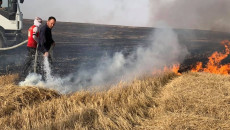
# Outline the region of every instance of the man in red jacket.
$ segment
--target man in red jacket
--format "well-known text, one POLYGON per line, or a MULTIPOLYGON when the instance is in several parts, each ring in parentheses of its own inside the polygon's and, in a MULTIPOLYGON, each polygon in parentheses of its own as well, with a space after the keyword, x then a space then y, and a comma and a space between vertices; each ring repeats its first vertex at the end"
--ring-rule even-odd
POLYGON ((40 27, 42 23, 42 19, 38 17, 36 17, 34 21, 34 25, 29 28, 28 33, 28 41, 27 48, 28 52, 24 67, 23 68, 23 75, 24 75, 28 74, 28 70, 35 58, 35 55, 38 44, 39 34, 39 29, 40 31, 39 27, 40 27))

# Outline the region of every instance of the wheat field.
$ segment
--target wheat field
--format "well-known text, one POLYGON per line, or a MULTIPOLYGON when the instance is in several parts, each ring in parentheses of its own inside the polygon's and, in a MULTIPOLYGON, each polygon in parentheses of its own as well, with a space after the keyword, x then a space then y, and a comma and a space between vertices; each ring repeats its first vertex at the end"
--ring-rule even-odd
POLYGON ((200 72, 194 73, 188 72, 179 76, 173 73, 166 73, 156 76, 146 76, 132 81, 128 83, 122 82, 113 86, 109 90, 101 91, 80 91, 67 95, 63 95, 55 91, 42 88, 32 87, 20 87, 15 84, 19 77, 18 74, 1 76, 0 81, 0 128, 8 130, 17 129, 49 130, 50 129, 58 130, 65 129, 134 129, 169 130, 182 129, 192 130, 226 129, 230 129, 230 76, 205 73, 200 72))

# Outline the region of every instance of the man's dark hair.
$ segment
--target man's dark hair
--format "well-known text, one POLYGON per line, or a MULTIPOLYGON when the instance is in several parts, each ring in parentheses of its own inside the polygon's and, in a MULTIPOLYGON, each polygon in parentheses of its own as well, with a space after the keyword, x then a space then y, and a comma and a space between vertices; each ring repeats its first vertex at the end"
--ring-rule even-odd
POLYGON ((52 16, 51 15, 48 19, 49 22, 52 18, 56 23, 56 18, 52 16))

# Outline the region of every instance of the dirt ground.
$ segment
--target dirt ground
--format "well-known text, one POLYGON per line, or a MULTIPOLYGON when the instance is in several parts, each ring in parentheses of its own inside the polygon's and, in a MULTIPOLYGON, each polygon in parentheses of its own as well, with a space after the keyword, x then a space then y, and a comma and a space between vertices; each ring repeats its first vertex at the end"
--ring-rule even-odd
MULTIPOLYGON (((145 46, 152 42, 151 37, 153 33, 155 28, 137 27, 102 25, 82 23, 77 23, 57 22, 53 31, 53 38, 56 42, 56 46, 54 50, 54 65, 53 63, 54 72, 59 75, 66 75, 72 72, 77 72, 78 69, 83 66, 89 68, 95 65, 97 60, 104 55, 112 55, 116 52, 122 52, 126 56, 130 54, 133 51, 139 46, 145 46)), ((209 31, 203 30, 175 29, 174 30, 178 36, 179 42, 187 47, 189 54, 181 65, 180 71, 185 71, 191 68, 191 66, 194 66, 197 61, 207 62, 208 61, 207 57, 211 55, 215 51, 220 51, 224 50, 224 46, 220 45, 220 41, 230 39, 230 33, 209 31)), ((12 73, 19 73, 24 62, 27 50, 26 49, 26 45, 25 45, 16 49, 8 51, 0 52, 0 75, 12 73)), ((24 37, 25 41, 27 37, 27 29, 32 25, 33 21, 31 20, 24 20, 24 27, 23 32, 24 37)), ((222 62, 228 62, 226 60, 222 62)))

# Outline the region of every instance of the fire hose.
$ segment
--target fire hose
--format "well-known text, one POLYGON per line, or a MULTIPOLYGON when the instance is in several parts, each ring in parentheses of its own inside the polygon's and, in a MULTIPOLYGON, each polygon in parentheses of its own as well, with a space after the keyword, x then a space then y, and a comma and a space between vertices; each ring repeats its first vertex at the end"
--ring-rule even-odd
MULTIPOLYGON (((1 48, 0 47, 0 51, 4 51, 14 49, 18 47, 23 45, 29 41, 27 40, 24 41, 18 44, 11 47, 1 48)), ((35 74, 36 72, 36 68, 37 64, 36 66, 37 58, 37 50, 36 48, 35 60, 34 69, 35 74)))
MULTIPOLYGON (((29 41, 27 40, 24 41, 18 44, 11 47, 4 48, 0 48, 0 51, 4 51, 14 49, 18 47, 23 45, 29 41)), ((37 63, 38 52, 36 48, 36 50, 35 57, 33 69, 34 69, 34 73, 36 73, 37 63)), ((49 52, 51 55, 52 60, 53 58, 53 56, 52 51, 54 46, 52 45, 49 52)), ((37 45, 38 47, 38 44, 37 45)))
POLYGON ((28 40, 26 40, 18 44, 11 47, 1 48, 0 47, 0 51, 2 51, 14 49, 18 47, 23 45, 24 44, 28 42, 28 40))
POLYGON ((37 63, 38 49, 37 51, 38 45, 37 43, 37 46, 35 56, 34 66, 33 70, 34 68, 34 73, 36 73, 37 63))
MULTIPOLYGON (((4 48, 0 48, 0 51, 4 51, 14 49, 18 47, 23 45, 29 41, 27 40, 24 41, 18 44, 11 47, 4 48)), ((37 57, 38 53, 36 48, 35 59, 34 67, 33 70, 34 68, 34 73, 36 73, 36 71, 37 63, 36 65, 37 59, 37 57)))

